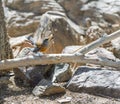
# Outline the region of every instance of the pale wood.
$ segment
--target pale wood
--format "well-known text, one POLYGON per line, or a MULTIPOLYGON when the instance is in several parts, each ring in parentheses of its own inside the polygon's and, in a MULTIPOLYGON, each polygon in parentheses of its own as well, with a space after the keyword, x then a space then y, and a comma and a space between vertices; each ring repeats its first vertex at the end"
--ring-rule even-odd
POLYGON ((116 62, 109 60, 105 61, 107 60, 100 60, 90 59, 86 59, 86 57, 80 54, 81 53, 84 54, 105 43, 106 43, 118 37, 120 37, 120 30, 117 31, 109 35, 106 35, 95 41, 89 44, 82 48, 78 51, 80 53, 78 55, 78 53, 74 54, 49 54, 41 56, 42 57, 29 56, 22 58, 10 59, 1 61, 0 64, 0 70, 11 68, 19 67, 20 66, 37 65, 43 64, 41 65, 50 64, 62 63, 67 63, 71 62, 76 63, 76 62, 81 63, 87 63, 94 64, 98 65, 107 66, 118 68, 120 68, 120 61, 116 62))
POLYGON ((39 57, 33 56, 32 55, 30 56, 25 57, 21 58, 11 59, 4 60, 0 62, 0 70, 13 68, 22 66, 37 65, 53 64, 62 63, 67 63, 71 62, 76 63, 74 62, 83 63, 87 63, 94 64, 98 65, 107 66, 118 68, 120 68, 120 61, 116 62, 115 62, 108 60, 109 61, 104 60, 88 59, 82 55, 80 54, 46 54, 48 55, 43 55, 39 57))

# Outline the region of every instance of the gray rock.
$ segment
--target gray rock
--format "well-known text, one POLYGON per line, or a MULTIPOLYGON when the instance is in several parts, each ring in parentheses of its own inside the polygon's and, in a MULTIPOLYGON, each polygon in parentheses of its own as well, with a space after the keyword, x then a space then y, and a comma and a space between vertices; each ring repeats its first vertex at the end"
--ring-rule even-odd
POLYGON ((91 26, 87 29, 86 33, 85 37, 86 35, 86 42, 87 44, 98 39, 104 35, 105 35, 105 31, 101 28, 98 26, 91 26))
POLYGON ((8 9, 10 8, 4 7, 6 20, 7 28, 7 29, 9 36, 15 37, 20 36, 31 33, 35 32, 35 31, 37 28, 39 24, 40 16, 41 15, 36 15, 32 12, 27 13, 25 12, 21 12, 13 10, 8 9))
MULTIPOLYGON (((47 73, 50 68, 51 70, 52 65, 37 65, 33 66, 21 67, 19 67, 16 69, 14 69, 15 77, 15 78, 18 82, 20 79, 21 83, 19 83, 25 86, 30 86, 28 85, 33 86, 34 86, 38 84, 40 80, 43 80, 41 79, 45 78, 46 74, 47 73)), ((23 50, 19 53, 18 57, 23 57, 27 55, 29 55, 30 51, 33 55, 35 53, 32 53, 31 48, 23 48, 23 50)))
POLYGON ((55 0, 5 0, 5 5, 11 9, 16 10, 22 12, 32 12, 36 14, 42 14, 46 12, 47 11, 53 11, 51 10, 55 11, 59 11, 63 12, 64 11, 62 7, 57 3, 56 2, 55 0))
POLYGON ((53 83, 50 81, 44 79, 40 81, 37 86, 33 89, 32 93, 36 96, 50 95, 60 93, 65 93, 65 89, 58 84, 53 83))
POLYGON ((43 38, 52 34, 54 35, 54 43, 52 48, 49 48, 48 53, 60 53, 65 46, 70 45, 74 45, 82 43, 80 39, 80 38, 84 33, 84 32, 80 27, 70 20, 67 17, 64 13, 58 12, 49 11, 42 15, 41 19, 40 20, 40 24, 41 24, 38 28, 35 35, 34 41, 37 42, 37 41, 39 37, 39 36, 43 37, 43 38))
POLYGON ((11 77, 5 76, 1 77, 0 78, 0 86, 2 84, 6 84, 6 85, 11 83, 10 78, 11 77))
MULTIPOLYGON (((108 51, 107 49, 98 47, 99 48, 94 49, 86 54, 85 55, 87 58, 99 60, 105 59, 103 60, 109 60, 116 61, 116 57, 114 56, 112 52, 108 51)), ((75 45, 77 46, 68 46, 63 49, 63 53, 67 53, 71 54, 75 52, 76 52, 83 47, 85 46, 81 46, 75 45)))
MULTIPOLYGON (((120 24, 120 10, 119 12, 120 8, 120 0, 92 0, 57 0, 57 2, 61 5, 62 5, 63 8, 65 8, 66 13, 70 19, 71 18, 74 21, 81 26, 85 26, 86 24, 86 18, 88 18, 88 17, 93 21, 92 24, 96 24, 100 22, 101 23, 116 24, 120 24)), ((112 30, 112 32, 117 30, 115 28, 113 29, 114 28, 111 25, 107 26, 107 30, 106 28, 102 28, 109 34, 111 33, 111 28, 112 30)), ((118 26, 117 31, 119 28, 118 26)))
POLYGON ((56 64, 54 68, 53 77, 52 78, 52 82, 63 82, 67 81, 72 77, 72 73, 70 67, 70 65, 66 63, 67 64, 61 63, 60 64, 56 64))
POLYGON ((114 55, 120 59, 120 38, 116 38, 118 39, 115 39, 111 41, 112 43, 112 47, 114 55))
POLYGON ((97 48, 95 49, 94 49, 86 54, 85 56, 88 58, 92 59, 103 60, 107 60, 105 61, 109 60, 116 61, 116 58, 113 54, 113 53, 104 48, 97 48))
POLYGON ((47 1, 41 0, 5 0, 4 3, 5 1, 4 5, 5 3, 4 11, 5 9, 5 14, 7 21, 7 27, 8 33, 9 35, 14 37, 19 36, 20 36, 31 33, 35 32, 35 31, 37 28, 38 27, 41 14, 43 14, 48 11, 57 11, 64 12, 64 10, 58 3, 57 4, 55 0, 45 0, 47 1))
POLYGON ((97 68, 96 66, 96 68, 85 66, 81 66, 83 67, 79 67, 72 78, 68 83, 67 88, 72 91, 80 92, 84 92, 98 95, 102 95, 114 97, 120 98, 120 72, 118 71, 116 71, 108 70, 104 68, 104 70, 101 69, 103 68, 97 68))
POLYGON ((80 22, 83 22, 81 21, 82 19, 82 17, 84 14, 83 15, 80 9, 82 6, 83 5, 89 0, 57 0, 58 3, 65 9, 66 13, 69 17, 70 18, 76 22, 78 24, 82 24, 80 25, 84 24, 80 22))

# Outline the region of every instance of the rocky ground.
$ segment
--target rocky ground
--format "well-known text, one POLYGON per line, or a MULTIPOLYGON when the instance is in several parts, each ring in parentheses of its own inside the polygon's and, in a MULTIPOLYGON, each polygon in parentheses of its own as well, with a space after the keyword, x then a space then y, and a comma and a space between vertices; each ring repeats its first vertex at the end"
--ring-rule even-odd
MULTIPOLYGON (((120 0, 63 0, 3 0, 8 34, 10 37, 10 43, 13 50, 14 58, 23 57, 30 54, 36 55, 32 50, 34 49, 35 45, 40 44, 39 42, 43 41, 48 38, 52 37, 53 41, 49 41, 49 48, 41 54, 47 53, 68 53, 72 54, 82 47, 91 42, 104 36, 104 35, 108 35, 120 29, 120 0)), ((8 74, 0 77, 0 104, 120 104, 120 76, 119 67, 111 67, 103 66, 92 64, 77 64, 61 63, 54 65, 41 65, 24 67, 20 67, 14 70, 8 74)), ((103 60, 115 62, 120 60, 120 37, 89 52, 85 55, 88 59, 103 60)), ((40 55, 41 53, 37 51, 37 55, 40 55)))
POLYGON ((9 87, 5 87, 5 85, 0 91, 1 91, 0 96, 0 104, 118 104, 120 103, 119 99, 112 98, 108 96, 100 95, 98 96, 92 95, 85 93, 80 93, 70 92, 68 89, 65 94, 58 94, 49 96, 37 97, 32 94, 31 95, 32 88, 26 88, 28 89, 23 88, 19 88, 15 86, 11 85, 13 86, 10 85, 9 87))

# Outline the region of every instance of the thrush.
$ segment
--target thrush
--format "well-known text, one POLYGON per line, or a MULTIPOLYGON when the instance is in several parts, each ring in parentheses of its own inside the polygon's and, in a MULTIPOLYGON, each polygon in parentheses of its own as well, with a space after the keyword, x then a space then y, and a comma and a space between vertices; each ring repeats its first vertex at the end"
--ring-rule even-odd
POLYGON ((42 43, 38 42, 35 43, 35 48, 34 46, 33 52, 35 52, 35 53, 39 51, 42 52, 44 52, 48 49, 50 45, 49 46, 50 42, 51 40, 52 42, 53 36, 54 35, 50 35, 50 36, 43 40, 42 43))

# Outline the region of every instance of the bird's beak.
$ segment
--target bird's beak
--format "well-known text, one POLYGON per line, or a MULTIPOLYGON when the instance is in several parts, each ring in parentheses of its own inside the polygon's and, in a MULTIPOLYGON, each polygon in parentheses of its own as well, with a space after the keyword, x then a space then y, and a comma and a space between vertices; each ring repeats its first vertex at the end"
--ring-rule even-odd
POLYGON ((35 51, 35 53, 39 51, 41 49, 39 47, 35 47, 33 50, 34 53, 35 51))

